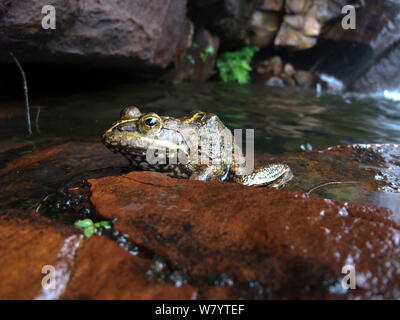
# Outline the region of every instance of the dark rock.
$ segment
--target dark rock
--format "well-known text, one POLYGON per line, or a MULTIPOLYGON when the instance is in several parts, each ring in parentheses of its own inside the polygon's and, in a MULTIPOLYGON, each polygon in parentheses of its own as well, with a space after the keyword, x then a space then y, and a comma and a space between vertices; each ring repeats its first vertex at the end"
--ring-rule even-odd
POLYGON ((257 1, 235 0, 192 0, 188 2, 188 17, 197 25, 202 26, 214 34, 218 35, 221 40, 221 45, 224 50, 236 48, 243 46, 246 35, 247 24, 255 7, 257 1))
MULTIPOLYGON (((158 254, 176 270, 186 270, 192 283, 204 283, 207 278, 228 287, 232 298, 378 298, 399 299, 400 268, 400 250, 398 246, 400 237, 400 227, 387 218, 392 214, 389 210, 372 206, 367 207, 324 199, 310 199, 304 193, 247 187, 236 184, 212 181, 207 182, 173 179, 159 173, 143 172, 133 172, 123 176, 90 180, 92 195, 91 200, 101 214, 108 219, 116 218, 115 227, 123 233, 127 233, 132 241, 158 254), (342 269, 344 265, 355 265, 357 274, 357 290, 343 290, 340 283, 343 278, 342 269), (255 285, 262 290, 252 290, 255 285)), ((200 288, 199 297, 204 297, 200 288)))
POLYGON ((350 89, 361 92, 382 92, 385 90, 392 90, 397 91, 400 84, 400 75, 398 71, 400 67, 400 40, 392 46, 388 48, 385 53, 378 58, 374 60, 373 64, 362 73, 355 82, 350 85, 350 89))
POLYGON ((316 75, 311 72, 298 70, 297 72, 291 64, 286 64, 283 68, 283 62, 279 56, 275 56, 270 59, 262 62, 258 65, 257 69, 257 73, 262 74, 255 79, 256 83, 262 83, 268 86, 277 86, 281 87, 288 86, 296 86, 304 88, 308 88, 312 87, 315 83, 316 79, 316 75))
POLYGON ((121 173, 121 167, 126 167, 127 161, 119 155, 111 153, 101 143, 87 142, 68 142, 63 144, 48 147, 36 152, 24 155, 0 170, 0 206, 6 206, 27 201, 35 202, 63 187, 71 187, 81 183, 85 177, 96 176, 113 173, 121 173))
POLYGON ((193 38, 190 42, 190 44, 176 60, 175 63, 175 68, 165 76, 164 80, 178 83, 184 81, 204 81, 208 79, 213 75, 215 63, 219 46, 219 39, 215 36, 212 35, 204 29, 201 28, 196 30, 193 38))
POLYGON ((10 62, 9 51, 13 51, 21 62, 57 63, 62 64, 68 63, 110 66, 118 66, 135 70, 151 70, 151 68, 164 68, 171 64, 176 53, 178 44, 181 38, 185 37, 186 11, 186 1, 165 1, 150 3, 140 1, 116 2, 88 0, 83 2, 74 0, 64 0, 56 2, 36 1, 21 1, 9 3, 0 17, 1 40, 0 61, 5 62, 10 62), (41 20, 43 16, 41 9, 43 5, 53 3, 56 9, 57 30, 44 30, 41 26, 41 20))
POLYGON ((297 86, 305 88, 310 88, 313 86, 315 79, 315 77, 313 73, 311 72, 299 70, 300 71, 296 71, 295 76, 295 78, 297 86))
POLYGON ((280 11, 282 10, 284 1, 282 0, 261 0, 258 8, 262 10, 275 11, 280 11))
POLYGON ((319 55, 323 62, 319 67, 319 71, 328 73, 342 80, 349 89, 364 92, 376 92, 398 88, 400 81, 396 72, 398 68, 398 44, 400 40, 400 4, 391 1, 365 0, 365 6, 357 7, 356 14, 356 30, 344 30, 341 25, 341 19, 334 19, 325 23, 321 37, 323 39, 334 40, 335 54, 331 54, 332 49, 327 47, 321 49, 326 52, 319 55))
POLYGON ((279 56, 275 56, 271 58, 271 59, 263 61, 257 68, 257 72, 261 74, 267 74, 273 76, 280 76, 283 70, 283 64, 281 59, 279 56))
POLYGON ((261 48, 268 46, 272 43, 277 31, 278 31, 281 20, 280 14, 273 12, 264 12, 257 10, 255 10, 249 23, 250 39, 251 43, 256 45, 261 48))

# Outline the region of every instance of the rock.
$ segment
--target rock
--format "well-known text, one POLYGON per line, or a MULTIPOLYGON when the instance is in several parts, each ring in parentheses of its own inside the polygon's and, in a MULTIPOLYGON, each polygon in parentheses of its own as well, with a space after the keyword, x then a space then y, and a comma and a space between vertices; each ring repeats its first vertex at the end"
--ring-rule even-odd
POLYGON ((285 3, 285 11, 289 13, 294 13, 296 14, 306 12, 312 2, 311 0, 286 0, 285 3))
POLYGON ((2 264, 0 270, 0 299, 12 299, 57 298, 65 291, 73 264, 72 257, 82 237, 71 228, 56 223, 33 212, 14 210, 0 211, 0 254, 2 258, 2 264), (44 290, 42 286, 42 280, 50 271, 42 268, 49 265, 59 270, 56 280, 57 286, 56 290, 44 290))
POLYGON ((20 205, 26 202, 26 206, 31 206, 37 201, 63 187, 74 187, 82 182, 85 177, 96 176, 113 173, 117 174, 121 172, 121 167, 126 167, 127 161, 119 155, 109 152, 100 142, 69 142, 44 148, 37 152, 30 153, 22 156, 0 170, 0 205, 3 206, 12 206, 16 204, 20 205))
POLYGON ((265 47, 271 44, 279 28, 281 18, 280 18, 279 14, 272 12, 263 12, 256 10, 253 14, 249 24, 249 30, 251 33, 250 39, 251 43, 256 45, 261 48, 265 47))
POLYGON ((280 76, 283 70, 283 64, 281 59, 279 56, 275 56, 271 58, 271 59, 263 61, 257 68, 257 72, 261 74, 267 74, 273 76, 280 76))
MULTIPOLYGON (((388 210, 372 206, 364 206, 323 199, 310 199, 304 193, 247 187, 236 184, 213 181, 207 182, 173 179, 160 173, 142 172, 132 172, 126 175, 90 180, 92 194, 91 200, 101 215, 108 219, 117 219, 114 226, 123 233, 127 233, 132 241, 159 255, 164 261, 168 261, 173 269, 186 271, 191 283, 212 283, 227 287, 230 298, 296 298, 399 299, 400 285, 400 227, 389 219, 392 213, 388 210), (357 277, 357 290, 344 290, 340 284, 343 278, 342 269, 346 265, 355 265, 357 277)), ((203 292, 199 288, 198 297, 203 298, 203 292)))
POLYGON ((214 68, 218 50, 219 48, 219 39, 208 32, 207 30, 201 28, 196 30, 193 40, 183 53, 175 62, 175 68, 165 76, 164 80, 178 83, 184 81, 204 81, 210 78, 214 73, 214 68))
MULTIPOLYGON (((52 146, 22 156, 0 170, 0 254, 4 262, 0 271, 0 298, 39 299, 182 299, 295 298, 398 299, 400 278, 400 211, 398 196, 400 189, 400 145, 363 145, 341 146, 272 156, 257 156, 256 164, 276 161, 288 163, 296 176, 284 191, 261 188, 252 188, 225 182, 205 182, 172 179, 158 173, 138 172, 122 174, 127 163, 120 155, 112 154, 97 141, 81 141, 52 146), (48 218, 44 196, 56 193, 59 188, 73 186, 87 178, 91 179, 91 200, 97 209, 97 219, 108 220, 115 218, 114 228, 121 235, 126 234, 138 250, 132 255, 120 245, 125 243, 107 235, 82 238, 80 230, 71 226, 80 215, 61 208, 48 218), (42 289, 41 282, 44 276, 41 272, 44 265, 54 265, 60 272, 60 286, 55 292, 42 289), (342 268, 346 263, 356 266, 357 289, 346 291, 341 288, 342 268)), ((79 187, 79 195, 88 196, 90 191, 79 187)))
POLYGON ((167 300, 174 299, 184 299, 188 300, 197 297, 197 288, 184 284, 165 283, 165 281, 151 281, 147 273, 155 263, 152 259, 133 256, 115 242, 105 237, 99 237, 95 236, 87 240, 85 240, 76 252, 75 265, 70 277, 67 288, 62 297, 64 299, 138 299, 142 300, 159 299, 167 300))
POLYGON ((340 16, 340 6, 334 6, 330 3, 324 10, 317 11, 317 16, 323 15, 323 32, 320 37, 321 46, 318 50, 318 55, 323 61, 316 71, 329 74, 343 81, 347 89, 364 92, 379 92, 398 88, 400 81, 395 71, 398 67, 398 43, 400 39, 400 6, 397 2, 387 1, 364 0, 365 5, 356 7, 356 30, 344 30, 341 25, 342 19, 332 19, 334 15, 340 16), (333 46, 336 55, 330 54, 333 46))
POLYGON ((221 40, 221 45, 224 50, 229 50, 243 46, 246 35, 246 28, 249 20, 255 7, 255 1, 237 0, 223 0, 219 1, 213 0, 193 0, 188 2, 188 16, 195 24, 203 27, 212 33, 217 35, 221 40))
POLYGON ((311 72, 306 71, 298 70, 294 75, 296 83, 297 86, 305 88, 310 88, 313 86, 315 78, 313 73, 311 72))
POLYGON ((270 59, 262 62, 258 65, 257 69, 257 73, 262 75, 257 77, 255 81, 257 83, 262 83, 268 86, 277 86, 281 87, 288 86, 296 86, 305 88, 309 88, 313 86, 317 77, 311 72, 301 70, 297 71, 294 68, 291 64, 287 63, 283 66, 282 60, 279 56, 275 56, 270 59))
POLYGON ((295 70, 293 66, 290 64, 288 63, 284 65, 284 67, 283 71, 287 76, 291 77, 295 75, 295 70))
POLYGON ((374 61, 372 65, 367 68, 359 77, 359 78, 350 85, 350 89, 353 90, 363 92, 381 92, 388 90, 398 91, 400 83, 400 75, 398 71, 400 58, 400 45, 399 43, 389 48, 384 55, 374 61))
POLYGON ((316 44, 317 40, 314 38, 306 36, 302 32, 295 29, 291 27, 286 23, 282 23, 278 33, 274 41, 275 46, 289 47, 298 50, 302 50, 307 49, 312 47, 316 44))
MULTIPOLYGON (((177 51, 177 46, 181 39, 185 37, 186 13, 186 0, 178 1, 167 0, 151 4, 134 1, 120 3, 101 0, 89 0, 84 2, 75 0, 61 0, 55 5, 56 11, 56 30, 43 30, 41 25, 43 1, 36 0, 32 1, 23 0, 9 3, 0 17, 0 27, 3 31, 1 36, 2 46, 0 52, 0 61, 10 63, 9 51, 13 51, 21 62, 33 62, 44 63, 43 56, 47 57, 45 62, 61 64, 70 63, 121 67, 125 69, 150 71, 166 67, 171 64, 177 51)), ((6 1, 2 0, 0 5, 6 1)))
POLYGON ((298 14, 294 15, 286 15, 283 17, 283 21, 291 27, 297 30, 302 31, 305 21, 305 15, 303 14, 298 14))
POLYGON ((285 84, 282 78, 274 76, 272 77, 270 77, 266 82, 265 80, 264 85, 268 86, 277 87, 285 87, 285 84))
POLYGON ((312 196, 339 200, 347 202, 364 203, 370 203, 383 206, 391 209, 396 213, 395 222, 400 223, 400 209, 398 200, 400 189, 400 163, 399 159, 400 151, 400 145, 366 145, 360 145, 338 146, 295 153, 288 153, 277 156, 268 155, 258 160, 259 164, 269 161, 285 161, 292 169, 296 178, 287 188, 293 190, 308 192, 314 190, 309 194, 312 196))
POLYGON ((321 23, 318 21, 317 16, 317 8, 318 7, 314 6, 306 13, 303 29, 303 31, 306 36, 319 36, 321 31, 321 23))
POLYGON ((284 0, 262 0, 260 4, 259 5, 259 9, 263 10, 276 11, 281 11, 283 7, 284 0))
MULTIPOLYGON (((0 271, 0 278, 1 282, 0 299, 36 299, 40 300, 57 299, 188 299, 195 298, 197 294, 197 288, 185 284, 154 280, 150 279, 147 273, 151 270, 155 262, 152 258, 136 257, 130 254, 109 238, 94 236, 88 240, 81 235, 78 230, 61 224, 32 212, 24 212, 16 209, 0 213, 0 252, 3 262, 0 271), (55 273, 55 289, 43 288, 42 283, 45 276, 49 274, 50 267, 54 267, 55 273)), ((214 297, 211 292, 207 297, 214 297)))

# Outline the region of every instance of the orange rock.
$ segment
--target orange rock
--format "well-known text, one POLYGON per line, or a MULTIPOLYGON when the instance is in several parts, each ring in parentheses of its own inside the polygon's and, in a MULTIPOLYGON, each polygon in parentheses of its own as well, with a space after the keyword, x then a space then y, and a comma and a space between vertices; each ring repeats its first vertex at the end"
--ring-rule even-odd
POLYGON ((230 288, 229 293, 235 298, 399 298, 400 280, 400 248, 400 227, 387 218, 392 214, 389 210, 373 206, 364 206, 323 199, 309 199, 305 193, 246 187, 237 184, 213 181, 207 182, 173 179, 159 173, 143 172, 132 172, 127 175, 90 180, 92 194, 91 199, 100 214, 108 219, 116 218, 115 228, 128 235, 132 241, 152 252, 156 252, 164 261, 168 261, 173 269, 186 270, 192 282, 198 284, 200 298, 207 291, 201 291, 208 279, 213 279, 213 283, 230 288), (340 284, 343 278, 342 267, 349 264, 355 265, 358 277, 358 289, 345 291, 340 284))
POLYGON ((0 299, 34 299, 57 298, 63 294, 69 279, 69 274, 73 261, 68 255, 74 252, 76 244, 80 242, 80 235, 75 233, 73 229, 56 223, 37 214, 30 212, 24 212, 17 210, 10 210, 6 213, 1 213, 0 218, 0 254, 1 258, 0 279, 0 299), (43 267, 49 265, 54 266, 59 271, 56 281, 57 290, 50 289, 44 290, 42 286, 42 280, 49 272, 42 273, 43 267), (74 244, 69 248, 68 244, 74 244))
POLYGON ((114 242, 107 238, 94 236, 84 243, 77 252, 75 262, 76 266, 73 271, 67 290, 63 296, 63 299, 161 299, 165 300, 170 299, 189 299, 196 297, 197 289, 184 283, 180 288, 171 283, 149 281, 146 272, 150 269, 153 262, 152 260, 130 255, 126 250, 121 248, 114 242))

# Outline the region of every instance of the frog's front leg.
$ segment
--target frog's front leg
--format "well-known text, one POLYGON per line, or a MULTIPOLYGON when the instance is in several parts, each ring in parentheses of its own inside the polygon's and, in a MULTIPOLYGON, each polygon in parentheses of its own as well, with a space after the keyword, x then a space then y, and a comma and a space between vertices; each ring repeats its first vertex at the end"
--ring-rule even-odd
POLYGON ((267 166, 255 169, 251 174, 245 175, 233 175, 232 180, 238 183, 248 186, 267 186, 271 188, 280 188, 288 182, 293 178, 293 174, 289 166, 282 164, 269 164, 267 166))

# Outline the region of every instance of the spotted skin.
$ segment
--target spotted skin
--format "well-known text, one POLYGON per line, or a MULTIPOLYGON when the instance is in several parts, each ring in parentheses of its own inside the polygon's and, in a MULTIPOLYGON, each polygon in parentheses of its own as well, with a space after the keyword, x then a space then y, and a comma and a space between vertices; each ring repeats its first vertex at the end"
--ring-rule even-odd
POLYGON ((180 118, 165 117, 152 113, 142 114, 137 107, 129 107, 122 110, 120 119, 110 129, 106 130, 102 136, 102 143, 115 153, 120 153, 128 159, 131 168, 141 170, 162 172, 172 177, 196 180, 211 180, 230 181, 249 186, 266 186, 279 189, 292 179, 293 175, 290 168, 286 164, 272 163, 260 168, 257 168, 250 173, 244 173, 244 159, 241 152, 231 154, 238 146, 233 143, 232 134, 216 115, 199 111, 195 111, 187 116, 180 118), (152 156, 157 157, 158 161, 149 161, 149 151, 152 156), (159 150, 167 150, 163 158, 159 150))

